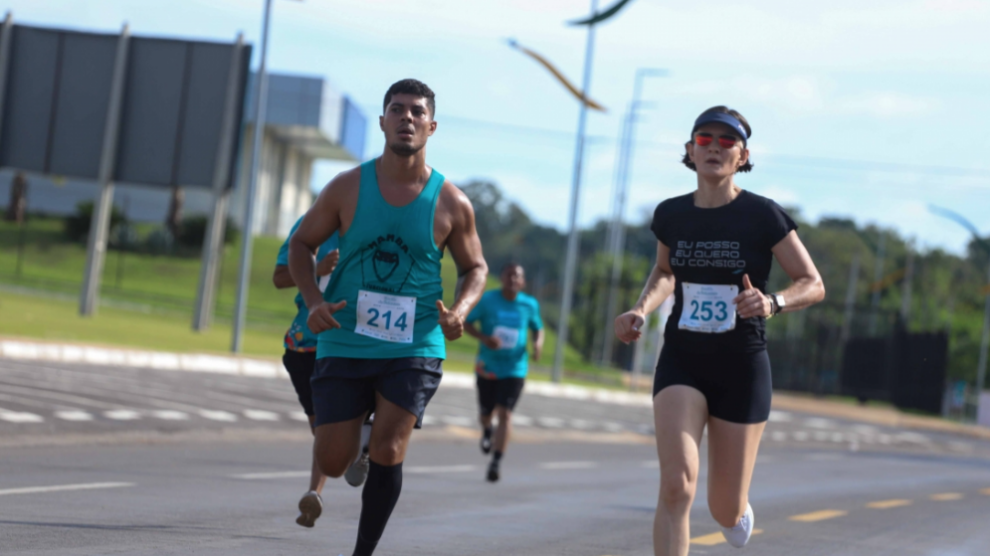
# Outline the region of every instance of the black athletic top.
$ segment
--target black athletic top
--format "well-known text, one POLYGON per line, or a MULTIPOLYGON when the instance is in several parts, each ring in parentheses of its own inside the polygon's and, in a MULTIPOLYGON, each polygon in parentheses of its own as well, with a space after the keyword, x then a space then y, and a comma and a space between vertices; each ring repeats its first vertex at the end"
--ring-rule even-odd
POLYGON ((704 333, 681 329, 679 325, 684 303, 683 283, 727 285, 736 285, 742 292, 742 276, 747 273, 753 286, 765 293, 773 258, 771 249, 798 226, 774 200, 743 190, 731 203, 720 207, 708 209, 695 207, 693 193, 668 199, 657 205, 650 230, 670 251, 670 265, 676 279, 675 304, 665 330, 665 341, 679 349, 692 352, 756 352, 766 348, 765 317, 742 319, 737 316, 735 330, 719 333, 704 333))

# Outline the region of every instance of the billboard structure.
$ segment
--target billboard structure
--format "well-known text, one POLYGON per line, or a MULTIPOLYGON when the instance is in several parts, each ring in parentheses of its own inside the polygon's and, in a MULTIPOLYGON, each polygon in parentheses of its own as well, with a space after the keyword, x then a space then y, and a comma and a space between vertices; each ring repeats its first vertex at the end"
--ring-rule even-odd
POLYGON ((214 205, 204 244, 197 313, 212 312, 213 296, 229 191, 233 183, 251 48, 239 36, 234 43, 224 43, 133 37, 126 26, 116 35, 14 25, 9 14, 0 28, 0 167, 59 176, 96 180, 100 189, 94 207, 79 313, 89 316, 95 312, 107 240, 114 182, 152 186, 204 188, 213 192, 214 205))

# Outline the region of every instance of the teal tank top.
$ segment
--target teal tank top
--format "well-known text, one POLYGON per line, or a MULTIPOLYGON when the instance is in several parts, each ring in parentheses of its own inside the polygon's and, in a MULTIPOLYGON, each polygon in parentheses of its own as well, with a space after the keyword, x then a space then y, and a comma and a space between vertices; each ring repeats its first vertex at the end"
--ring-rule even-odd
POLYGON ((317 358, 342 357, 364 359, 389 359, 409 357, 445 358, 445 340, 439 325, 436 301, 442 299, 441 263, 442 253, 434 243, 434 216, 438 198, 445 179, 435 168, 422 191, 410 204, 400 207, 389 205, 382 196, 378 184, 374 159, 361 165, 358 202, 353 222, 345 234, 339 237, 340 260, 324 293, 324 299, 330 302, 347 301, 347 306, 333 315, 342 327, 322 332, 318 337, 317 358))

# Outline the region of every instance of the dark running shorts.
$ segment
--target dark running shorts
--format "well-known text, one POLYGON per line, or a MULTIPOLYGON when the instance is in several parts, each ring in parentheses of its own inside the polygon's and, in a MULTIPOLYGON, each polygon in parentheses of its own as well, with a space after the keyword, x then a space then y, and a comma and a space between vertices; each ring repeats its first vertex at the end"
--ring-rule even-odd
POLYGON ((376 391, 390 402, 417 416, 416 428, 421 428, 423 416, 427 405, 439 386, 442 375, 442 359, 417 357, 390 359, 363 359, 332 357, 318 358, 311 382, 312 393, 316 415, 315 426, 352 420, 375 410, 376 391))
POLYGON ((521 378, 487 379, 477 376, 478 397, 481 415, 487 416, 491 415, 497 405, 504 407, 511 411, 515 408, 523 390, 525 379, 521 378))
POLYGON ((316 352, 299 352, 287 350, 282 358, 283 364, 289 375, 305 414, 309 416, 314 416, 312 392, 310 382, 316 363, 316 352))
POLYGON ((667 343, 662 349, 656 372, 653 391, 654 397, 667 386, 684 385, 694 388, 703 394, 707 402, 709 415, 732 423, 749 424, 766 422, 769 416, 772 393, 770 361, 766 350, 750 353, 694 353, 678 350, 667 343))

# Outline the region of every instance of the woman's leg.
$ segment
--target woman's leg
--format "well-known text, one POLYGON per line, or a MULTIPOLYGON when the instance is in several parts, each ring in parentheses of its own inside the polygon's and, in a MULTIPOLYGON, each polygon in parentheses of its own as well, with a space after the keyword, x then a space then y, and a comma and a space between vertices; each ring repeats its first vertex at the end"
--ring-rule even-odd
POLYGON ((692 387, 674 384, 663 389, 654 397, 655 428, 661 475, 660 492, 654 526, 654 556, 687 556, 690 544, 689 513, 696 491, 699 468, 699 448, 705 424, 708 419, 707 403, 703 394, 692 387))
POLYGON ((708 420, 708 455, 709 469, 708 502, 711 514, 718 523, 724 527, 732 527, 738 524, 746 510, 748 495, 759 446, 765 423, 749 424, 739 424, 712 417, 708 420))

